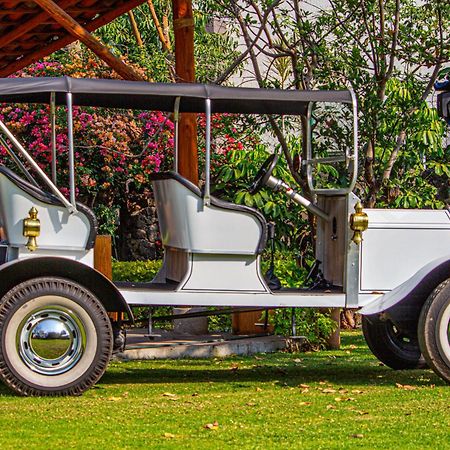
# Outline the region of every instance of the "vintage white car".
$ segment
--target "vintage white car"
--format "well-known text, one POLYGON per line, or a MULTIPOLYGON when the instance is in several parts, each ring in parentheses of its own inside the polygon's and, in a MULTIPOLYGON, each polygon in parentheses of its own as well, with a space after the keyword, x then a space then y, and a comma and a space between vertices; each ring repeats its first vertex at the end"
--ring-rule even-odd
POLYGON ((132 320, 131 306, 196 305, 243 307, 308 307, 361 308, 364 334, 371 350, 383 362, 395 369, 418 368, 426 364, 445 380, 450 383, 450 216, 449 210, 410 210, 374 209, 363 212, 359 200, 353 193, 358 172, 357 111, 356 99, 352 91, 290 91, 223 87, 197 84, 157 84, 111 80, 60 78, 0 79, 0 103, 50 103, 53 124, 57 105, 67 105, 70 195, 68 200, 56 185, 56 151, 52 163, 52 178, 46 175, 4 123, 0 121, 0 141, 23 174, 23 178, 5 167, 0 167, 0 218, 3 236, 3 248, 0 272, 0 378, 15 391, 24 395, 77 395, 91 387, 104 373, 113 351, 114 337, 122 325, 109 319, 108 312, 126 313, 132 320), (153 110, 172 112, 206 113, 206 157, 204 189, 200 189, 178 173, 176 156, 174 171, 154 174, 152 182, 164 252, 163 266, 151 284, 113 283, 93 268, 93 247, 96 234, 96 218, 90 209, 76 201, 72 110, 74 105, 153 110), (253 192, 265 187, 281 192, 317 216, 317 241, 316 256, 322 263, 323 276, 335 289, 287 289, 271 290, 261 273, 260 256, 267 242, 267 224, 263 215, 255 209, 214 198, 210 191, 211 114, 224 112, 250 114, 302 115, 309 119, 315 106, 324 102, 347 105, 352 113, 352 146, 330 156, 317 155, 309 138, 306 166, 311 198, 306 198, 271 174, 277 161, 277 155, 271 155, 261 168, 251 188, 253 192), (318 164, 343 163, 348 173, 346 185, 332 188, 316 186, 315 168, 318 164))

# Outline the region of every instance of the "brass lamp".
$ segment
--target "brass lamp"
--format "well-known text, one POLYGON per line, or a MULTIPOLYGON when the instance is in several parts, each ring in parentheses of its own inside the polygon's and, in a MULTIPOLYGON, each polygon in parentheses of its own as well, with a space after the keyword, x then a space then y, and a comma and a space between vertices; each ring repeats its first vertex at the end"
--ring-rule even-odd
POLYGON ((363 241, 362 234, 368 227, 368 223, 369 223, 367 214, 363 210, 361 203, 357 202, 354 208, 356 213, 351 214, 350 219, 350 227, 354 232, 352 239, 353 242, 358 245, 363 241))
POLYGON ((40 220, 37 218, 38 212, 36 208, 32 207, 29 212, 29 217, 24 219, 23 220, 23 235, 28 238, 26 246, 30 252, 35 251, 38 247, 36 238, 40 235, 40 220))

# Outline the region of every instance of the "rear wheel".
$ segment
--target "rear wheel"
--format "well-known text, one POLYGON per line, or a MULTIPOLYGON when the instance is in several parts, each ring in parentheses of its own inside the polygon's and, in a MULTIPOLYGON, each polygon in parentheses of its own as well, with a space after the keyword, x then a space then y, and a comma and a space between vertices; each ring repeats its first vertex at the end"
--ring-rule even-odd
POLYGON ((442 378, 450 384, 450 278, 438 286, 427 299, 422 309, 419 321, 419 343, 428 365, 442 378))
POLYGON ((103 306, 93 294, 81 285, 70 280, 60 278, 47 277, 31 279, 20 284, 7 293, 2 299, 0 306, 0 379, 13 390, 22 395, 79 395, 93 385, 103 374, 108 364, 112 350, 112 330, 109 318, 103 306))
POLYGON ((388 366, 396 370, 413 369, 427 368, 427 364, 421 353, 419 345, 417 341, 414 337, 406 336, 389 320, 369 319, 363 316, 362 323, 362 327, 365 339, 372 353, 381 361, 388 366))

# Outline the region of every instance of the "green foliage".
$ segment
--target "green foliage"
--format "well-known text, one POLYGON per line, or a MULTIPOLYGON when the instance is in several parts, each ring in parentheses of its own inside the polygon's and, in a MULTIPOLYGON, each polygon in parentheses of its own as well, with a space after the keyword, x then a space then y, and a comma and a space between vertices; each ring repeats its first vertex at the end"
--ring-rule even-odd
MULTIPOLYGON (((227 17, 240 33, 246 32, 253 37, 246 43, 249 53, 256 48, 264 48, 264 58, 250 58, 255 80, 260 87, 278 87, 300 89, 339 89, 351 85, 358 99, 360 156, 357 193, 368 206, 441 208, 448 199, 449 171, 449 153, 443 144, 444 130, 442 122, 427 102, 439 69, 445 66, 450 59, 449 35, 450 25, 450 2, 432 1, 417 2, 413 0, 376 2, 372 0, 357 2, 353 0, 331 1, 326 8, 312 3, 307 6, 298 3, 294 9, 290 1, 270 2, 260 0, 245 4, 235 3, 232 9, 226 1, 216 0, 218 11, 227 17), (260 36, 253 32, 260 29, 260 36)), ((322 186, 339 181, 343 173, 340 167, 334 168, 327 164, 319 168, 322 186)), ((331 126, 329 137, 321 130, 320 141, 334 135, 341 138, 336 127, 331 126)), ((290 118, 285 117, 285 136, 291 134, 290 118)))
POLYGON ((153 261, 113 261, 112 269, 113 273, 113 280, 116 281, 139 282, 150 282, 161 268, 162 262, 161 260, 155 260, 153 261))
MULTIPOLYGON (((268 189, 263 189, 254 195, 249 194, 248 189, 262 164, 270 155, 266 146, 258 143, 252 151, 238 150, 228 153, 222 166, 214 173, 215 187, 218 194, 233 202, 260 209, 268 220, 276 223, 276 245, 277 249, 286 251, 288 249, 298 248, 301 241, 305 238, 306 228, 306 217, 303 209, 293 202, 289 201, 281 193, 275 193, 268 189)), ((275 177, 283 179, 286 183, 295 186, 292 176, 287 168, 285 158, 281 157, 273 173, 275 177)))
POLYGON ((335 331, 337 326, 336 322, 331 319, 329 312, 317 309, 309 308, 297 308, 293 309, 275 309, 270 316, 270 321, 274 326, 274 330, 276 334, 287 335, 291 335, 292 325, 292 314, 295 313, 296 327, 297 335, 306 337, 309 346, 313 349, 322 349, 326 348, 326 343, 329 336, 335 331))
MULTIPOLYGON (((173 81, 174 63, 174 55, 166 51, 159 40, 157 30, 150 13, 148 5, 145 3, 137 7, 133 11, 143 43, 142 47, 138 46, 134 37, 129 17, 125 14, 98 30, 96 34, 119 55, 125 55, 132 62, 145 69, 148 77, 154 81, 166 82, 173 81)), ((237 41, 228 33, 210 33, 206 31, 206 27, 212 17, 210 12, 199 9, 194 4, 194 47, 196 66, 196 79, 200 82, 211 82, 226 69, 236 55, 237 41)), ((160 22, 164 16, 170 26, 166 30, 167 36, 173 47, 174 40, 172 22, 172 5, 170 1, 164 0, 154 1, 155 10, 160 22)))
MULTIPOLYGON (((283 287, 290 288, 300 288, 305 286, 308 270, 305 266, 313 264, 313 260, 308 260, 302 265, 301 256, 295 252, 276 252, 274 258, 274 272, 279 279, 283 287)), ((268 250, 266 250, 262 257, 261 266, 262 273, 265 274, 269 268, 270 264, 270 254, 268 250)))

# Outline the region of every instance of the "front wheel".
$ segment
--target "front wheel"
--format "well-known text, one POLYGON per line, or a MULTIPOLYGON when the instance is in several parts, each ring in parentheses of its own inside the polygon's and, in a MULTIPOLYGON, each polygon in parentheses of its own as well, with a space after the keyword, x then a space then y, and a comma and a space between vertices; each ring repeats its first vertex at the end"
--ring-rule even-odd
POLYGON ((93 294, 78 283, 63 278, 44 277, 28 280, 18 285, 7 293, 2 299, 0 305, 0 379, 8 386, 21 395, 79 395, 93 385, 103 375, 111 356, 113 341, 113 335, 110 320, 103 306, 93 294))
POLYGON ((438 375, 447 382, 450 383, 450 277, 437 287, 428 298, 423 307, 420 316, 418 329, 419 333, 419 343, 425 358, 428 364, 434 371, 438 375))
POLYGON ((414 337, 406 336, 389 320, 369 319, 363 316, 362 321, 362 327, 365 339, 371 351, 381 362, 395 370, 416 369, 426 368, 427 365, 421 353, 419 345, 417 341, 414 337))

